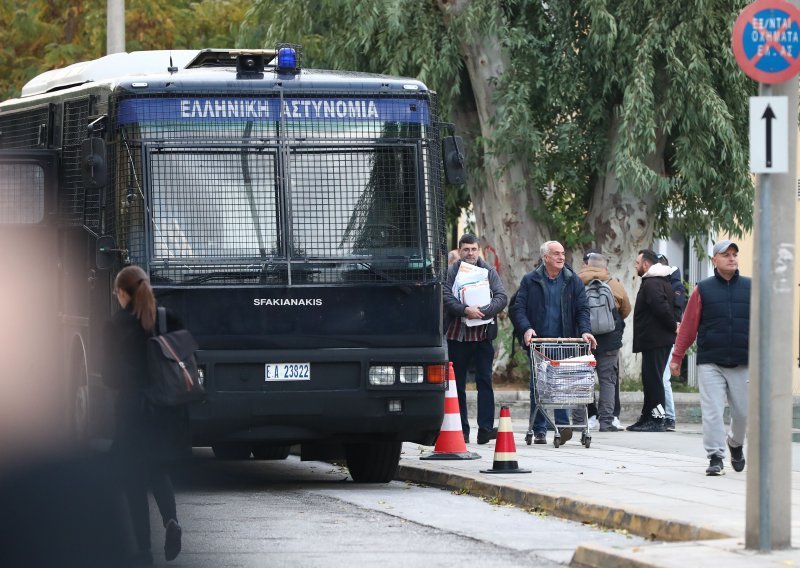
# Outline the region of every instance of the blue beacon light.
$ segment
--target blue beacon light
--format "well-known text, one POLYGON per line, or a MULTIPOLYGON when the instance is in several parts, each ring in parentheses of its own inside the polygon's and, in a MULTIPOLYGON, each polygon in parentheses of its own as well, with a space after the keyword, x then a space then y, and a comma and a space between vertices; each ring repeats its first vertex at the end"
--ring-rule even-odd
POLYGON ((289 71, 293 72, 296 71, 297 65, 297 56, 294 48, 285 47, 279 49, 278 56, 278 69, 282 71, 289 71))

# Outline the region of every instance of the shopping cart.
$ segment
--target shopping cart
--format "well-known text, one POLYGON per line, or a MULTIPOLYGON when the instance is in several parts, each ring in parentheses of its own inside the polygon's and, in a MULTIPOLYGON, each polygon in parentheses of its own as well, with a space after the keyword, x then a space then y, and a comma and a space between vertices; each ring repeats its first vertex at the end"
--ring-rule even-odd
POLYGON ((578 412, 573 412, 573 418, 582 411, 583 421, 570 425, 560 425, 561 428, 582 428, 581 443, 588 449, 591 441, 588 425, 588 413, 585 405, 594 402, 594 387, 596 380, 596 363, 591 353, 589 343, 580 338, 533 338, 530 348, 531 382, 531 401, 537 407, 531 413, 528 431, 525 440, 528 445, 532 443, 534 422, 537 414, 541 413, 555 432, 554 445, 558 449, 562 438, 558 427, 545 410, 578 407, 578 412))

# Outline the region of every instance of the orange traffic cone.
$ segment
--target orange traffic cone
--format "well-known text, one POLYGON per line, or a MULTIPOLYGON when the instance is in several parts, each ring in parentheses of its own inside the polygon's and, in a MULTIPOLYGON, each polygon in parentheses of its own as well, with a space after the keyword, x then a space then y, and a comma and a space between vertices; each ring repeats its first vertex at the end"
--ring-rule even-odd
POLYGON ((463 460, 480 459, 480 455, 476 453, 467 451, 461 424, 460 412, 456 388, 454 371, 452 362, 449 362, 448 387, 445 397, 445 410, 444 419, 435 446, 433 453, 419 457, 424 460, 463 460))
POLYGON ((489 470, 481 470, 481 473, 531 473, 531 470, 519 469, 518 465, 510 415, 510 411, 508 406, 502 406, 500 413, 497 439, 495 449, 493 468, 489 470))

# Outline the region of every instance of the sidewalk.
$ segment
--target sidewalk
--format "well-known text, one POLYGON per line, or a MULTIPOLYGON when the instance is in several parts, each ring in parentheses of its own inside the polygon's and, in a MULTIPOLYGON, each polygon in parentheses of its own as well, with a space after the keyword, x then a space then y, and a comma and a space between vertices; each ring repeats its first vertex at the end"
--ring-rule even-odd
MULTIPOLYGON (((495 402, 499 412, 499 406, 506 405, 510 407, 512 416, 521 420, 530 413, 530 393, 526 390, 505 390, 495 389, 495 402)), ((673 396, 676 409, 676 419, 679 424, 684 423, 700 424, 701 420, 699 393, 686 393, 674 392, 673 396)), ((623 423, 631 423, 637 420, 641 412, 643 397, 642 392, 630 392, 622 391, 620 395, 621 416, 619 417, 623 423)), ((469 416, 474 417, 477 411, 477 394, 475 390, 467 390, 467 401, 469 416)), ((794 396, 793 405, 793 420, 795 428, 800 428, 800 396, 794 396)), ((726 409, 726 421, 728 416, 726 409)))
MULTIPOLYGON (((725 476, 705 477, 707 463, 698 424, 678 424, 678 431, 665 433, 593 432, 589 449, 579 445, 579 433, 567 444, 557 449, 552 446, 552 433, 548 433, 548 445, 526 445, 524 439, 527 424, 526 413, 512 405, 511 412, 519 467, 533 470, 531 474, 482 474, 479 470, 492 468, 495 442, 484 445, 474 444, 477 427, 473 429, 468 450, 482 455, 478 460, 423 461, 418 458, 434 449, 409 443, 404 445, 398 478, 437 486, 468 490, 471 494, 500 499, 527 509, 536 509, 556 516, 631 532, 658 542, 625 550, 595 546, 578 546, 571 565, 591 567, 643 566, 684 568, 714 564, 735 567, 800 565, 800 548, 759 555, 744 549, 746 472, 736 473, 726 461, 725 476)), ((800 444, 792 444, 792 543, 800 547, 800 444)))

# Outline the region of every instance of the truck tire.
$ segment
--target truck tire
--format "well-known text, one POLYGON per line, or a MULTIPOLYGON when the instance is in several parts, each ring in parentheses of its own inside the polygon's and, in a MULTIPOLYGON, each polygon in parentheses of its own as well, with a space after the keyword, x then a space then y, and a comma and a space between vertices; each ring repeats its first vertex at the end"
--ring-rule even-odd
POLYGON ((393 479, 399 464, 402 442, 391 440, 382 440, 373 442, 350 444, 345 445, 345 453, 348 469, 353 480, 358 483, 387 483, 393 479))
POLYGON ((226 460, 244 460, 249 458, 252 450, 248 444, 240 443, 222 443, 218 444, 212 445, 212 451, 217 459, 226 460))
POLYGON ((278 446, 265 444, 257 444, 252 446, 252 453, 254 458, 260 460, 283 460, 288 457, 292 446, 286 445, 282 445, 278 446))
POLYGON ((89 414, 89 393, 86 363, 83 348, 76 349, 71 360, 71 367, 68 398, 69 396, 69 403, 68 415, 69 427, 68 431, 72 441, 79 444, 84 444, 88 443, 90 431, 89 414))

